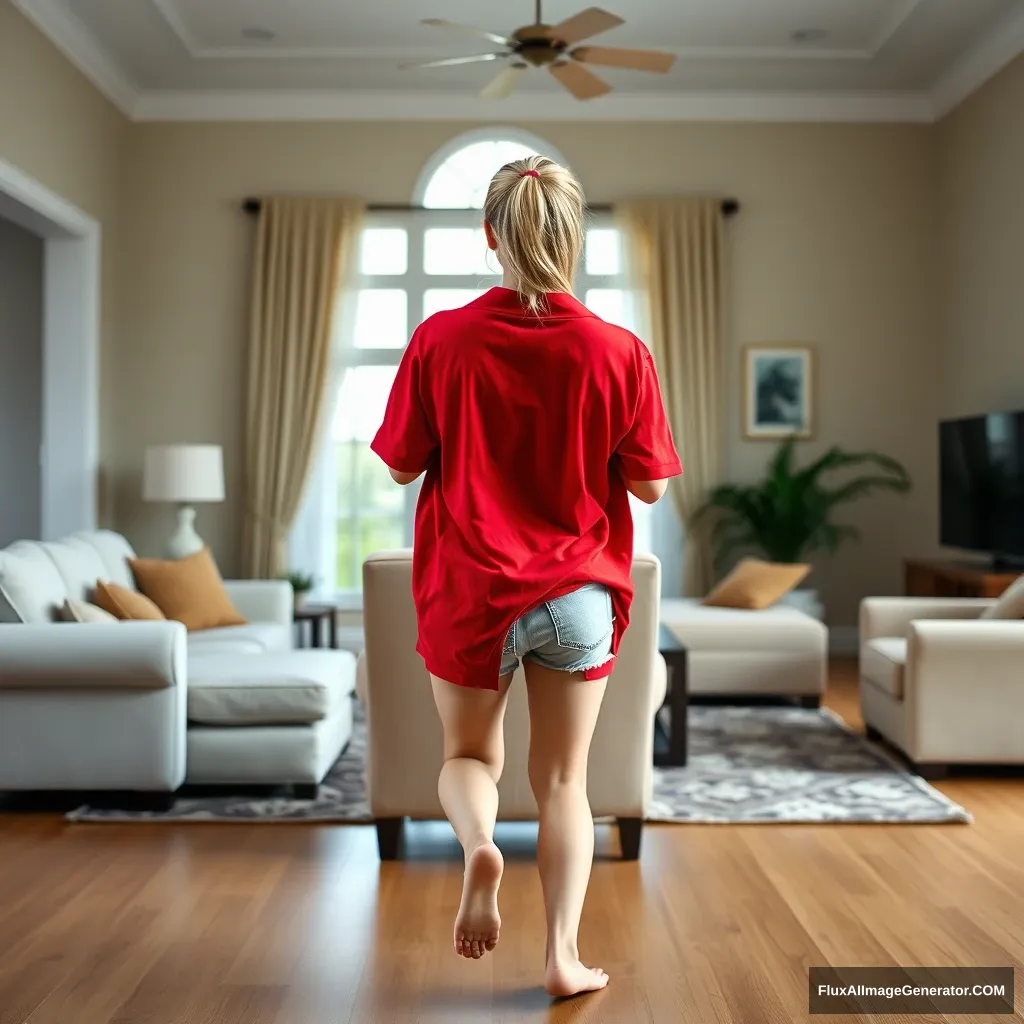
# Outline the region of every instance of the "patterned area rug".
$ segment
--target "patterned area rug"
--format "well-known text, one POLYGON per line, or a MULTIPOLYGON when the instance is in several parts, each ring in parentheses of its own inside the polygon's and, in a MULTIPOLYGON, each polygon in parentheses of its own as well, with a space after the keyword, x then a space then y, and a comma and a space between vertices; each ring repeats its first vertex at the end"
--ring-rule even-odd
MULTIPOLYGON (((686 768, 655 769, 654 798, 647 816, 650 821, 700 823, 947 823, 972 821, 967 811, 891 759, 883 750, 850 730, 832 712, 784 707, 695 707, 689 710, 690 762, 686 768)), ((321 786, 317 801, 295 800, 288 792, 251 794, 198 790, 182 794, 171 812, 130 812, 84 806, 68 814, 68 820, 81 822, 138 821, 197 822, 211 821, 274 822, 370 822, 364 782, 366 725, 358 704, 352 740, 321 786)))

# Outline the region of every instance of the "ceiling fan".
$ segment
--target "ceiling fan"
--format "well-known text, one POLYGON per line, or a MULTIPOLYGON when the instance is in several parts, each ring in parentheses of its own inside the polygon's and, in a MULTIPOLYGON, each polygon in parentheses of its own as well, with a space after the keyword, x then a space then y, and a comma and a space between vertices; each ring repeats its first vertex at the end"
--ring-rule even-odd
POLYGON ((496 52, 403 65, 408 68, 429 68, 499 60, 510 62, 479 94, 485 99, 504 99, 512 93, 522 76, 530 67, 545 68, 578 100, 592 99, 610 92, 611 87, 587 68, 586 64, 659 73, 668 73, 675 60, 674 54, 657 51, 574 45, 624 23, 624 18, 595 7, 586 9, 555 26, 545 25, 542 19, 541 0, 536 0, 535 23, 517 29, 508 36, 441 19, 424 19, 423 23, 441 29, 484 38, 504 48, 496 52))

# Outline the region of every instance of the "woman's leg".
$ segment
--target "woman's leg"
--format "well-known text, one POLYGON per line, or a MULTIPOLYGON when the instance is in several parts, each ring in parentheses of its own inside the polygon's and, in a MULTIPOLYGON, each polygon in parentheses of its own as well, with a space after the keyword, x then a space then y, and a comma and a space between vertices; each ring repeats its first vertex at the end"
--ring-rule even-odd
POLYGON ((465 857, 464 889, 453 935, 455 952, 466 957, 479 958, 494 948, 498 940, 500 927, 497 898, 504 862, 492 839, 498 807, 497 782, 501 775, 504 759, 503 719, 512 675, 500 678, 498 691, 477 690, 457 686, 432 676, 433 693, 444 731, 444 763, 438 780, 438 791, 441 802, 463 848, 465 857))
POLYGON ((529 766, 530 781, 540 812, 538 859, 548 927, 545 982, 548 993, 558 997, 603 988, 609 981, 603 970, 585 967, 579 959, 578 930, 593 859, 594 825, 586 790, 588 754, 606 686, 606 679, 587 681, 580 675, 549 669, 527 659, 525 664, 531 723, 529 766))

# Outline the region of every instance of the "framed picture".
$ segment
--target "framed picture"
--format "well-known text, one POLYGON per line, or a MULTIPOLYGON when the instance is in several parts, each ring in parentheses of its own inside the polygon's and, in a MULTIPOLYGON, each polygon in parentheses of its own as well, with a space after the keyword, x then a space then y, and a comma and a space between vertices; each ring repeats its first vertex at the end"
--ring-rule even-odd
POLYGON ((775 440, 790 437, 809 438, 813 432, 813 401, 812 396, 814 381, 813 350, 807 346, 779 346, 755 345, 746 347, 743 354, 743 400, 744 432, 745 438, 775 440))

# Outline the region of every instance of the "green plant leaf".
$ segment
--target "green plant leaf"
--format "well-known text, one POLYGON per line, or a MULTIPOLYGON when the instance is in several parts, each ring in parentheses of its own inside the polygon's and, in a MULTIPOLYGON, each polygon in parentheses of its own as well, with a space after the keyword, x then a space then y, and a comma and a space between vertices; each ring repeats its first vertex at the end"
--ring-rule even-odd
POLYGON ((777 562, 798 562, 821 548, 833 553, 845 542, 860 537, 853 527, 831 523, 831 514, 838 506, 882 491, 905 493, 911 488, 910 476, 897 460, 875 452, 846 452, 834 446, 804 468, 795 468, 795 439, 783 441, 768 462, 764 478, 756 485, 722 485, 714 488, 691 521, 696 522, 712 514, 716 517, 710 538, 716 550, 716 565, 723 566, 738 550, 750 550, 777 562), (830 488, 823 483, 826 475, 856 467, 870 467, 873 471, 830 488))

